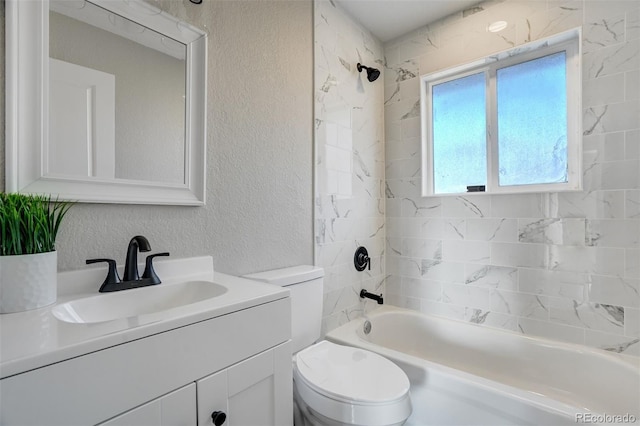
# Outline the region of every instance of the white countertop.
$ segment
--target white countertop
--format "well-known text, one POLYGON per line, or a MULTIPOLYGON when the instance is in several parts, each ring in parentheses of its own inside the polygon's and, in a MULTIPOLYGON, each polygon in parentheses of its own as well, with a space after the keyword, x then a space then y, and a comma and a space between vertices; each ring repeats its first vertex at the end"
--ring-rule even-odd
MULTIPOLYGON (((290 292, 284 288, 219 273, 214 274, 211 257, 157 261, 156 270, 163 282, 162 286, 195 280, 211 281, 227 287, 227 292, 217 297, 157 313, 90 324, 68 323, 55 318, 51 311, 56 305, 81 298, 99 295, 98 290, 106 274, 106 267, 94 268, 58 274, 58 298, 57 303, 40 309, 17 313, 0 315, 0 379, 92 352, 240 310, 288 297, 290 292)), ((144 291, 144 288, 123 291, 144 291)))

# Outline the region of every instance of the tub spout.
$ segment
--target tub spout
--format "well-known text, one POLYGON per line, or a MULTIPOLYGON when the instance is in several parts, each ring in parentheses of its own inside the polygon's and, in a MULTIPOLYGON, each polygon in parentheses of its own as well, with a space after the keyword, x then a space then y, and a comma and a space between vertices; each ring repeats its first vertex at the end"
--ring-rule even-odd
POLYGON ((367 292, 365 289, 362 289, 360 293, 360 298, 368 298, 377 301, 378 304, 383 304, 383 299, 382 294, 378 296, 372 293, 367 292))

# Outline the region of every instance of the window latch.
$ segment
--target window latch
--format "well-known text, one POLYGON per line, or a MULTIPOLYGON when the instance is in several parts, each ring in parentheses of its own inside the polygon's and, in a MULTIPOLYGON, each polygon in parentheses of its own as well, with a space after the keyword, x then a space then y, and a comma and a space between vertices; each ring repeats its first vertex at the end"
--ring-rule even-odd
POLYGON ((472 185, 465 188, 467 188, 467 192, 485 192, 485 185, 472 185))

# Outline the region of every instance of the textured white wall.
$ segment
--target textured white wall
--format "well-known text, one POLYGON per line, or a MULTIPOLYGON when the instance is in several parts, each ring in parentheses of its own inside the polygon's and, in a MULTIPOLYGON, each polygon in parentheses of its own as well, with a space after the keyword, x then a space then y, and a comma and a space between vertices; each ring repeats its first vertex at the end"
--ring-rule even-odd
POLYGON ((0 188, 4 189, 5 152, 5 146, 4 144, 5 138, 5 83, 4 85, 5 77, 5 68, 4 64, 5 54, 5 4, 3 0, 0 4, 0 82, 3 82, 0 85, 0 172, 0 188))
MULTIPOLYGON (((222 272, 238 274, 313 262, 312 221, 312 6, 311 1, 205 1, 199 6, 187 1, 164 0, 150 2, 209 33, 208 64, 208 87, 207 206, 198 208, 188 207, 78 204, 69 212, 58 240, 59 270, 82 269, 85 259, 93 257, 111 257, 123 264, 126 247, 131 236, 141 234, 148 237, 154 251, 170 251, 173 257, 213 255, 215 268, 222 272)), ((0 46, 4 46, 4 30, 0 34, 0 46)), ((0 183, 4 188, 4 162, 0 183)), ((4 70, 4 53, 1 57, 0 70, 4 70)), ((4 103, 0 120, 4 125, 4 103)), ((0 151, 4 154, 4 137, 0 151)))

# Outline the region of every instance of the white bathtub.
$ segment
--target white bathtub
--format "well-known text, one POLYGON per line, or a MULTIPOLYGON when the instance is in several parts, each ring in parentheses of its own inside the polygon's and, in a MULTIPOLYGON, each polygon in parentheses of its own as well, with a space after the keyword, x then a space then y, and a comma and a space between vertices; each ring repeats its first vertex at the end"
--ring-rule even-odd
POLYGON ((640 420, 640 361, 584 346, 560 343, 541 338, 529 337, 468 323, 429 316, 405 309, 386 306, 377 309, 363 318, 352 321, 328 333, 327 340, 374 351, 396 362, 410 377, 413 411, 407 425, 555 425, 589 423, 604 423, 637 424, 640 420), (371 331, 367 336, 362 330, 366 319, 372 324, 371 331))

